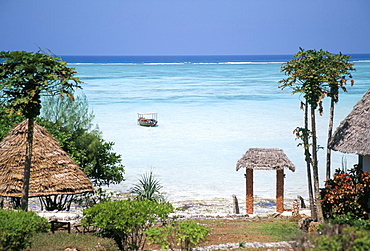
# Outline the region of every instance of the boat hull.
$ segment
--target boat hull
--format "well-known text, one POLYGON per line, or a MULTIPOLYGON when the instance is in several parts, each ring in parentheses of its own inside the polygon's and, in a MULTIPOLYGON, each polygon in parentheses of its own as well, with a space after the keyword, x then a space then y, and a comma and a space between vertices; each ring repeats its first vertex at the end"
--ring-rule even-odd
POLYGON ((153 127, 157 125, 157 120, 153 119, 143 119, 139 118, 138 121, 138 122, 140 126, 153 127))

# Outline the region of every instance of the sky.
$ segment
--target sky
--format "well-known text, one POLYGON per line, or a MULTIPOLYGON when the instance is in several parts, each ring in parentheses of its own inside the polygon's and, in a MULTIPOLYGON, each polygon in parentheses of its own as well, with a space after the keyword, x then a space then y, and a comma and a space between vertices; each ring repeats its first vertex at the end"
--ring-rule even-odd
POLYGON ((15 50, 36 51, 40 48, 49 50, 58 55, 293 55, 301 47, 305 49, 323 49, 335 53, 341 52, 347 54, 370 53, 370 0, 196 0, 65 0, 61 1, 45 0, 0 0, 0 51, 10 51, 15 50))

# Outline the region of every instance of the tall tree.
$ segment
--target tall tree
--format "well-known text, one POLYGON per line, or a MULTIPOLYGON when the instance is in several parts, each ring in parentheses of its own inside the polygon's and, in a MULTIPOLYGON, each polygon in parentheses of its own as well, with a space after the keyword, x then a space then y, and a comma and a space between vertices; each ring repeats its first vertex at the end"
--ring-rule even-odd
POLYGON ((308 121, 308 105, 307 100, 305 103, 301 102, 301 107, 304 111, 304 128, 300 127, 298 127, 293 131, 296 135, 297 139, 301 139, 303 143, 299 143, 298 146, 302 145, 304 149, 304 152, 306 165, 307 181, 309 196, 311 215, 312 218, 317 219, 317 215, 314 198, 313 194, 312 183, 312 177, 311 170, 312 160, 310 151, 309 146, 310 148, 310 143, 309 143, 311 135, 311 131, 309 130, 308 121))
POLYGON ((323 215, 321 203, 321 198, 319 185, 318 164, 318 160, 317 153, 318 149, 316 127, 316 113, 317 109, 322 114, 322 99, 328 91, 324 85, 326 81, 325 68, 323 68, 324 64, 324 59, 328 56, 328 52, 322 50, 318 51, 314 50, 304 50, 300 47, 300 51, 294 55, 290 61, 282 65, 281 70, 289 77, 280 81, 280 88, 291 87, 293 88, 293 93, 301 93, 309 105, 310 107, 310 116, 312 140, 312 158, 309 163, 312 167, 313 182, 314 187, 316 211, 318 220, 323 220, 323 215))
MULTIPOLYGON (((339 89, 341 89, 345 92, 348 92, 345 86, 347 81, 346 76, 352 78, 350 71, 355 71, 354 64, 353 62, 349 62, 350 56, 343 55, 340 53, 338 54, 329 54, 325 59, 326 81, 329 87, 327 95, 330 99, 330 114, 328 130, 327 148, 326 163, 326 180, 329 180, 331 175, 331 150, 328 146, 332 136, 334 116, 334 111, 335 105, 339 99, 339 89)), ((351 80, 351 87, 354 83, 354 80, 351 80)))
POLYGON ((33 139, 33 133, 34 119, 40 114, 41 104, 41 95, 55 95, 66 96, 73 99, 73 92, 75 88, 81 88, 80 84, 81 82, 78 78, 73 76, 76 72, 74 68, 67 67, 67 63, 63 61, 59 58, 48 55, 40 51, 36 53, 31 52, 19 51, 6 52, 2 51, 0 54, 0 87, 1 95, 9 103, 6 110, 10 115, 14 114, 23 115, 28 119, 28 131, 25 162, 23 186, 22 190, 21 207, 24 211, 28 209, 28 203, 29 183, 31 167, 33 139))

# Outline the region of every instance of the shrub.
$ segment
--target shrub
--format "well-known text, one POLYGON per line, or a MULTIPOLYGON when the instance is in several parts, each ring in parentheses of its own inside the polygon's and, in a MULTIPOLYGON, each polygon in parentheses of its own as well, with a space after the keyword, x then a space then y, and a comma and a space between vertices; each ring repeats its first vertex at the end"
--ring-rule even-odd
POLYGON ((145 200, 121 200, 119 201, 110 201, 95 205, 94 206, 83 211, 85 217, 83 223, 85 225, 90 224, 103 229, 103 232, 106 236, 114 239, 121 250, 137 250, 142 249, 145 244, 145 230, 151 227, 155 224, 166 219, 167 219, 169 213, 173 211, 172 205, 168 203, 162 204, 153 201, 145 200))
POLYGON ((370 240, 370 232, 366 230, 357 228, 340 225, 333 224, 322 226, 322 231, 321 235, 312 235, 310 239, 311 243, 315 246, 314 250, 320 251, 329 250, 349 250, 364 251, 369 250, 370 240))
POLYGON ((35 233, 40 232, 46 232, 50 230, 50 226, 48 222, 45 218, 39 217, 36 213, 32 212, 19 211, 5 210, 0 210, 0 250, 21 250, 31 246, 31 242, 30 240, 35 233))
POLYGON ((356 228, 365 230, 370 231, 370 220, 366 220, 362 218, 358 218, 354 215, 350 213, 346 214, 348 215, 343 215, 330 220, 330 223, 334 224, 345 225, 356 227, 356 228))
POLYGON ((323 204, 322 202, 324 216, 327 218, 335 218, 351 214, 355 217, 363 218, 364 219, 368 218, 368 212, 369 210, 367 205, 370 192, 370 172, 363 172, 360 170, 354 169, 347 173, 342 172, 337 169, 333 179, 326 180, 325 188, 322 191, 323 204))
POLYGON ((149 172, 141 176, 141 179, 139 179, 137 184, 134 185, 131 189, 131 193, 135 194, 137 199, 142 200, 148 200, 155 201, 159 203, 164 202, 165 200, 163 196, 160 192, 162 188, 162 186, 159 181, 154 176, 152 172, 152 171, 149 172))
POLYGON ((168 224, 166 224, 162 227, 158 228, 151 228, 146 231, 147 237, 150 243, 155 243, 160 245, 161 249, 170 249, 172 250, 177 247, 183 250, 190 250, 198 245, 202 241, 204 241, 211 230, 207 227, 203 226, 189 220, 183 221, 173 221, 168 224))

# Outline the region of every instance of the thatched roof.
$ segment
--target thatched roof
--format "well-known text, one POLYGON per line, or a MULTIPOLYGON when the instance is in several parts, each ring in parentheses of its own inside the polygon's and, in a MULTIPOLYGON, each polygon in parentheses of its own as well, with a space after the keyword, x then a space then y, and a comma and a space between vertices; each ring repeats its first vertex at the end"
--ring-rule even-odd
POLYGON ((370 89, 364 95, 362 99, 356 104, 351 112, 347 116, 340 124, 334 133, 329 143, 329 148, 333 150, 338 151, 345 153, 353 153, 361 155, 370 155, 370 89))
POLYGON ((249 148, 246 152, 242 157, 236 164, 236 169, 237 171, 241 168, 253 169, 258 170, 270 170, 287 168, 294 172, 295 171, 295 167, 285 154, 282 149, 272 148, 249 148))
MULTIPOLYGON (((50 135, 46 129, 35 123, 34 126, 33 155, 30 182, 29 197, 63 194, 75 194, 87 192, 93 190, 92 183, 86 175, 61 148, 56 140, 50 135)), ((23 179, 25 158, 28 119, 13 128, 9 133, 0 143, 0 196, 17 197, 21 197, 23 183, 23 179)))

